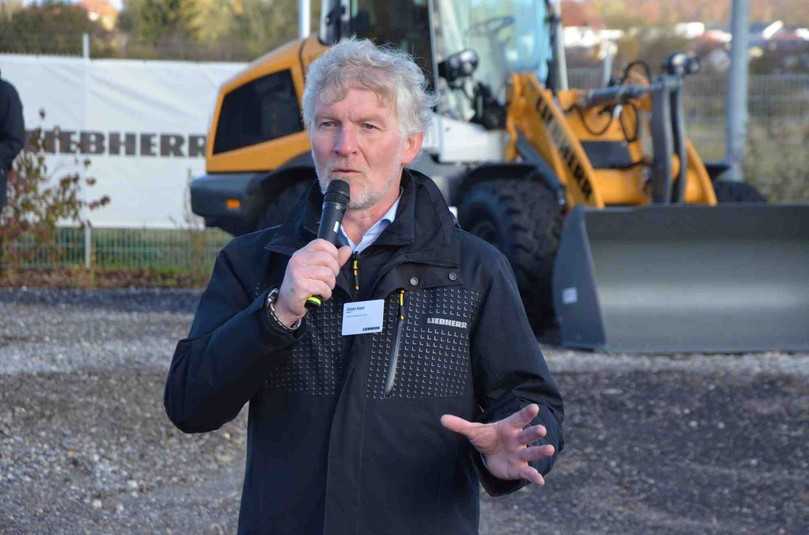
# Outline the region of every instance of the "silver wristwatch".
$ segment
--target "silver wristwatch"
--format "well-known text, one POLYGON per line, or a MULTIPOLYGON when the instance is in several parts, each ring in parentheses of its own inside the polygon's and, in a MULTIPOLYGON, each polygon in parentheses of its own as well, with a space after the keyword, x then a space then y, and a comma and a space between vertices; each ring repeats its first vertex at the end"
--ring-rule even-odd
POLYGON ((271 321, 285 331, 292 332, 300 327, 302 320, 300 319, 296 320, 291 326, 288 326, 281 321, 277 314, 275 307, 275 303, 278 297, 280 290, 279 288, 275 288, 269 292, 265 303, 265 307, 268 315, 271 321))

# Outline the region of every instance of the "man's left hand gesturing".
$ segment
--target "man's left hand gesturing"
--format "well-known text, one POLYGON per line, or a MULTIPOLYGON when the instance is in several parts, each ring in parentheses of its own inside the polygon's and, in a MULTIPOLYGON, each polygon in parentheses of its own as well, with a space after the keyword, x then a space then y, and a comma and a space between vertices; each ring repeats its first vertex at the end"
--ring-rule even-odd
POLYGON ((544 485, 544 478, 529 462, 553 455, 555 450, 552 445, 530 446, 531 443, 546 435, 546 429, 541 424, 527 427, 539 412, 539 405, 530 404, 506 418, 488 424, 472 422, 453 415, 442 415, 441 422, 444 427, 467 437, 473 446, 483 455, 487 470, 497 478, 509 480, 524 479, 539 485, 544 485))

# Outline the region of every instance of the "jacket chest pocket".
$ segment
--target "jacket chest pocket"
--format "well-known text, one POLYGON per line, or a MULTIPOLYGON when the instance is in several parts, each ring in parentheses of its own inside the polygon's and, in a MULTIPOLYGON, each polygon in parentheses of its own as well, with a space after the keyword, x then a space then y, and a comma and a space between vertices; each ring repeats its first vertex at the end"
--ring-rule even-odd
POLYGON ((423 289, 404 293, 395 292, 387 298, 384 330, 372 339, 368 396, 376 399, 395 398, 417 399, 458 396, 464 392, 471 372, 470 359, 470 334, 480 300, 477 292, 458 286, 423 289))

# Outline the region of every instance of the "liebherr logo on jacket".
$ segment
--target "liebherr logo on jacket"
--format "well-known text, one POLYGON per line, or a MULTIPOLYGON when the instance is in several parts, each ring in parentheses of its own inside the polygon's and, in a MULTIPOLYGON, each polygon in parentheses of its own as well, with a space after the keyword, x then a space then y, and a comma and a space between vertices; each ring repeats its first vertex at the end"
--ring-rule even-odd
POLYGON ((429 317, 426 319, 426 323, 429 324, 445 326, 458 328, 463 329, 467 329, 468 325, 466 321, 459 321, 445 318, 433 317, 429 317))

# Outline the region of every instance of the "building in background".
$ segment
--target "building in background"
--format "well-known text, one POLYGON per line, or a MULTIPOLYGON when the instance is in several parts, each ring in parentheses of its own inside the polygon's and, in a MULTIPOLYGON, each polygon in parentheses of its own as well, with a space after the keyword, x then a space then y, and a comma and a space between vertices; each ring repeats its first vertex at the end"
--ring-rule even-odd
POLYGON ((98 22, 106 31, 111 31, 115 28, 119 11, 107 0, 80 0, 79 4, 87 11, 89 19, 94 22, 98 22))

